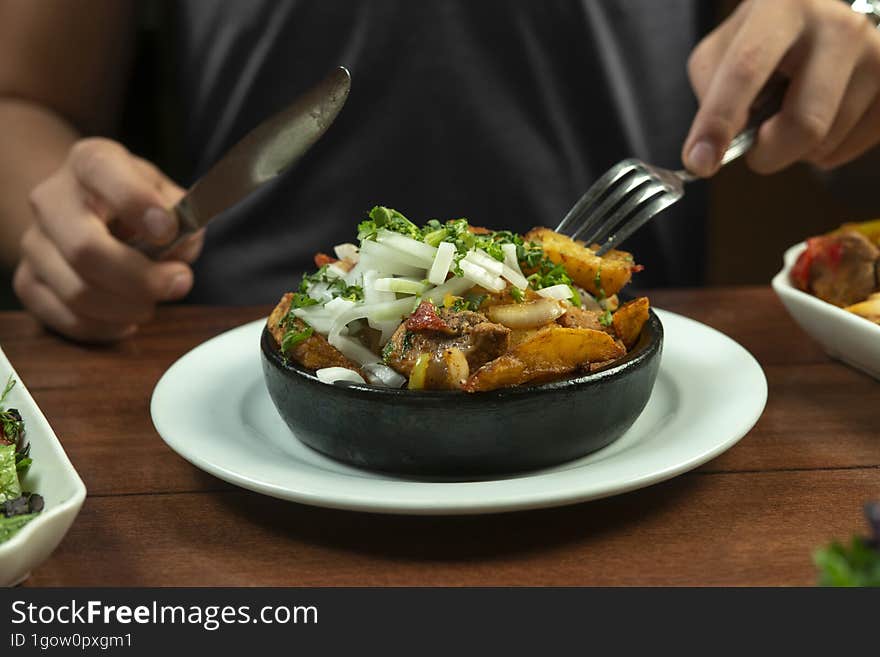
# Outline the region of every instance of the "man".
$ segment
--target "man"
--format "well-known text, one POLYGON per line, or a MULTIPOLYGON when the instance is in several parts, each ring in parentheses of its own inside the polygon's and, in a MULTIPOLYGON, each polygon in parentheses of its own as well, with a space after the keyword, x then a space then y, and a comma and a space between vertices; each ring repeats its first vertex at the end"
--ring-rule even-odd
MULTIPOLYGON (((337 64, 348 65, 355 79, 349 103, 330 131, 295 168, 187 242, 168 261, 151 262, 119 239, 135 235, 159 244, 173 240, 175 228, 167 210, 184 191, 157 168, 109 139, 82 138, 111 132, 128 69, 133 3, 119 0, 54 1, 0 0, 0 213, 4 262, 17 265, 13 286, 24 306, 49 327, 78 340, 115 340, 135 332, 161 301, 268 302, 290 287, 311 252, 351 238, 357 221, 374 203, 396 207, 417 221, 466 215, 478 224, 523 230, 533 225, 552 225, 607 166, 629 155, 667 166, 685 165, 700 176, 712 176, 731 137, 743 126, 751 104, 773 72, 791 79, 782 110, 763 125, 747 161, 754 170, 767 174, 804 159, 829 168, 854 159, 880 142, 880 36, 869 21, 838 0, 746 0, 690 53, 705 28, 705 3, 694 0, 559 0, 554 2, 438 0, 416 3, 400 0, 348 2, 208 2, 193 0, 172 3, 170 21, 176 28, 174 80, 183 108, 181 125, 191 182, 243 134, 337 64), (694 117, 688 77, 700 104, 694 117)), ((626 243, 649 266, 650 284, 698 282, 702 263, 684 255, 702 243, 698 189, 626 243)))

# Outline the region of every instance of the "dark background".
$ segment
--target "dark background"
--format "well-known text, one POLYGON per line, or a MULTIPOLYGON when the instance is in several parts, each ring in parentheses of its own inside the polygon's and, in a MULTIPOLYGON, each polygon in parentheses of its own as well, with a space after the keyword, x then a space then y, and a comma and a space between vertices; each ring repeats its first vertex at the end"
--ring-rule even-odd
MULTIPOLYGON (((830 174, 819 172, 806 165, 796 165, 781 173, 769 176, 759 176, 750 172, 741 160, 724 169, 710 182, 710 200, 707 210, 708 236, 705 248, 708 254, 707 285, 766 284, 779 269, 783 250, 807 236, 823 232, 845 222, 880 217, 880 198, 873 193, 880 170, 880 148, 874 153, 830 174)), ((126 97, 118 137, 135 152, 155 162, 173 177, 180 179, 182 159, 174 146, 181 142, 174 133, 176 104, 163 74, 170 62, 170 36, 162 26, 162 3, 144 3, 139 21, 135 62, 126 97)), ((4 271, 0 292, 0 308, 20 307, 11 292, 11 272, 4 271)), ((736 0, 725 0, 717 3, 719 20, 737 4, 736 0)))

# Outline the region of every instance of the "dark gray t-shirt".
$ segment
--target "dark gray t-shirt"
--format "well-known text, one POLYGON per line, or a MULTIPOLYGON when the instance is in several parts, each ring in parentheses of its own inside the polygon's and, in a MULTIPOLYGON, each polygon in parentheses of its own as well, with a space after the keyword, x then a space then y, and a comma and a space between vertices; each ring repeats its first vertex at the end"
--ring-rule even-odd
MULTIPOLYGON (((172 3, 177 30, 175 60, 179 99, 184 107, 182 133, 192 181, 260 120, 274 113, 336 65, 346 65, 354 76, 350 100, 330 130, 294 168, 210 225, 190 300, 195 302, 266 303, 295 286, 314 253, 353 239, 357 223, 374 204, 392 206, 417 222, 466 216, 475 224, 524 231, 535 225, 554 226, 597 176, 621 158, 636 156, 664 166, 678 167, 680 148, 696 106, 686 76, 687 55, 706 27, 706 2, 689 0, 561 0, 554 1, 382 0, 347 2, 328 0, 251 0, 247 2, 189 0, 172 3)), ((697 284, 702 278, 705 192, 694 184, 681 204, 663 214, 625 244, 647 268, 639 277, 640 285, 697 284)))

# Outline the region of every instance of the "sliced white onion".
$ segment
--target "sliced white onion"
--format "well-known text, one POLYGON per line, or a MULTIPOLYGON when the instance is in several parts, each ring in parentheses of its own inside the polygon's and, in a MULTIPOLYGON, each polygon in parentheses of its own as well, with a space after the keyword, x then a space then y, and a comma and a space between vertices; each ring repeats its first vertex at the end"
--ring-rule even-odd
POLYGON ((319 306, 311 306, 309 307, 294 309, 293 314, 303 320, 313 328, 316 332, 326 335, 329 331, 335 318, 319 306))
POLYGON ((364 269, 359 260, 345 276, 345 281, 347 285, 355 285, 362 286, 362 276, 364 269))
POLYGON ((538 290, 537 294, 546 298, 551 299, 562 300, 571 298, 573 295, 571 288, 567 285, 563 284, 558 284, 538 290))
POLYGON ((431 301, 437 305, 443 302, 447 294, 454 296, 460 296, 474 287, 474 283, 470 280, 462 277, 453 277, 444 283, 428 291, 422 295, 423 298, 431 301))
POLYGON ((372 240, 365 240, 361 247, 361 260, 365 262, 365 268, 380 270, 389 274, 396 274, 418 276, 420 272, 427 269, 433 260, 425 262, 424 259, 396 249, 372 240), (401 272, 402 267, 406 268, 401 272))
POLYGON ((564 314, 567 309, 559 301, 551 299, 541 299, 523 303, 491 306, 486 312, 490 320, 513 329, 533 328, 546 325, 564 314))
POLYGON ((348 270, 342 267, 337 263, 331 263, 327 265, 326 270, 327 276, 330 278, 344 278, 348 275, 348 270))
POLYGON ((420 294, 426 290, 428 286, 422 282, 414 279, 401 277, 402 278, 377 278, 373 284, 374 289, 380 292, 391 292, 401 294, 408 294, 413 295, 420 294))
POLYGON ((528 281, 524 275, 519 270, 515 270, 504 263, 501 276, 511 283, 513 285, 521 290, 527 289, 528 285, 528 281))
POLYGON ((345 243, 334 246, 334 253, 339 260, 345 260, 354 263, 358 262, 359 248, 355 244, 349 243, 345 243))
POLYGON ((469 251, 465 256, 465 260, 481 267, 494 276, 501 276, 503 269, 503 263, 491 257, 484 251, 480 249, 469 251))
POLYGON ((310 297, 322 303, 331 300, 332 296, 329 291, 329 285, 326 283, 315 283, 308 286, 307 293, 310 297))
POLYGON ((401 323, 401 319, 393 319, 395 320, 381 321, 371 321, 370 326, 375 329, 381 331, 381 336, 379 342, 379 346, 384 346, 391 338, 401 323))
POLYGON ((390 292, 381 292, 375 289, 374 284, 377 279, 385 277, 386 275, 375 270, 369 270, 364 273, 363 280, 364 302, 367 304, 374 304, 394 301, 396 297, 394 293, 390 292))
POLYGON ((322 308, 334 316, 338 316, 342 313, 347 311, 356 306, 356 302, 346 299, 340 297, 337 297, 327 302, 322 308))
POLYGON ((346 382, 364 384, 366 383, 362 377, 356 372, 350 369, 341 367, 329 367, 318 369, 315 373, 317 378, 323 382, 331 384, 337 382, 346 382))
POLYGON ((506 282, 498 276, 494 276, 484 268, 463 258, 459 263, 465 278, 491 291, 500 292, 506 288, 506 282))
POLYGON ((395 232, 380 229, 377 234, 377 242, 381 245, 386 246, 417 261, 410 264, 418 264, 422 266, 426 269, 431 266, 436 254, 437 248, 395 232))
POLYGON ((406 383, 407 379, 390 367, 381 363, 364 364, 363 369, 370 383, 392 388, 400 388, 406 383))
POLYGON ((517 249, 516 244, 508 243, 502 245, 501 248, 504 255, 504 264, 511 268, 521 273, 521 269, 519 265, 517 254, 517 249))
POLYGON ((366 347, 358 340, 347 336, 339 335, 332 338, 328 338, 328 342, 349 359, 361 365, 372 363, 380 362, 380 358, 366 347))
POLYGON ((395 301, 377 304, 357 304, 353 307, 336 318, 328 333, 328 340, 333 345, 335 337, 339 336, 346 325, 357 319, 366 319, 377 322, 399 320, 413 312, 417 301, 417 297, 409 297, 395 301))
POLYGON ((434 285, 440 285, 445 282, 448 273, 453 261, 456 250, 455 246, 449 242, 442 242, 438 245, 436 254, 432 265, 428 273, 427 280, 434 285))

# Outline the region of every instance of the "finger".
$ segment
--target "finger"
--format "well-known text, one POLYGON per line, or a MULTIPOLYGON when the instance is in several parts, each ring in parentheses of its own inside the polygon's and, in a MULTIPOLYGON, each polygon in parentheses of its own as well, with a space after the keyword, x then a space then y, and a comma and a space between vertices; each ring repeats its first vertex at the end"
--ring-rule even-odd
POLYGON ((171 183, 155 170, 146 167, 118 143, 104 139, 93 138, 77 142, 72 149, 68 162, 76 180, 93 196, 98 216, 104 219, 115 218, 127 225, 135 235, 152 243, 163 244, 170 242, 176 235, 176 222, 166 208, 166 197, 171 183))
MULTIPOLYGON (((799 69, 793 75, 780 112, 765 122, 759 130, 757 142, 748 155, 749 166, 759 173, 773 173, 805 157, 819 146, 829 133, 840 108, 846 90, 862 51, 868 22, 842 5, 843 17, 835 20, 828 18, 815 32, 812 43, 799 69)), ((827 12, 831 17, 837 13, 827 12)))
POLYGON ((75 181, 62 169, 36 188, 30 197, 37 223, 50 240, 56 244, 63 257, 84 280, 114 294, 136 298, 150 302, 181 299, 192 287, 192 271, 184 262, 153 262, 144 255, 120 242, 111 235, 106 225, 77 196, 78 187, 75 181))
POLYGON ((63 258, 57 248, 37 226, 26 233, 22 241, 22 256, 28 263, 36 278, 50 288, 63 304, 77 315, 93 320, 123 325, 144 323, 153 316, 153 305, 129 295, 114 295, 90 285, 77 274, 63 258))
POLYGON ((133 161, 135 166, 148 181, 150 181, 163 200, 163 207, 170 208, 177 204, 186 193, 184 189, 179 186, 162 173, 154 164, 142 158, 134 156, 133 161))
POLYGON ((192 264, 199 256, 204 244, 205 230, 204 228, 189 236, 173 249, 170 253, 163 257, 163 260, 176 260, 192 264))
POLYGON ((13 281, 14 290, 24 306, 42 323, 53 330, 73 339, 86 342, 110 342, 130 336, 137 330, 137 326, 96 321, 78 316, 61 302, 48 286, 38 280, 27 262, 21 262, 16 270, 13 281))
POLYGON ((688 74, 692 87, 697 97, 701 102, 707 92, 713 76, 718 66, 745 18, 750 1, 746 0, 738 5, 733 13, 724 21, 704 38, 700 42, 693 50, 688 60, 688 74))
POLYGON ((774 2, 750 3, 741 26, 724 55, 713 77, 695 118, 683 149, 683 161, 688 169, 700 176, 710 176, 717 170, 722 155, 737 131, 745 124, 750 106, 781 60, 800 35, 804 24, 799 12, 786 16, 788 3, 774 2))
POLYGON ((825 159, 839 148, 876 100, 880 86, 880 82, 876 76, 865 67, 861 66, 857 68, 850 80, 833 124, 822 142, 809 156, 810 161, 817 163, 825 159))
POLYGON ((830 169, 844 164, 857 158, 880 143, 880 97, 875 97, 874 102, 856 125, 848 134, 845 140, 832 152, 816 163, 823 168, 830 169))

